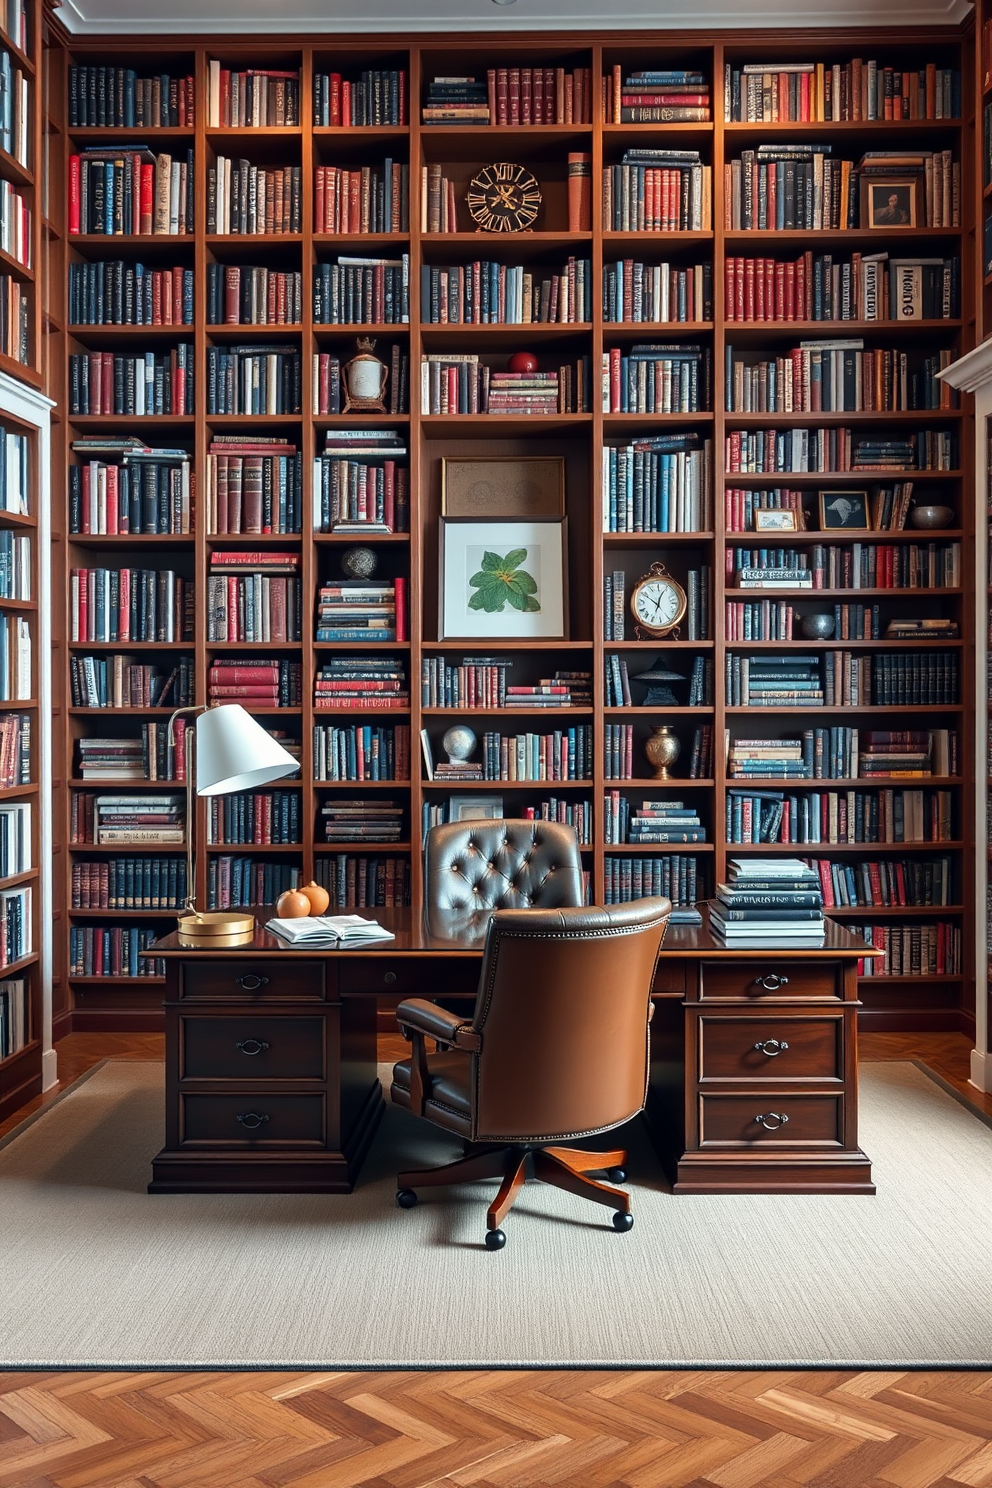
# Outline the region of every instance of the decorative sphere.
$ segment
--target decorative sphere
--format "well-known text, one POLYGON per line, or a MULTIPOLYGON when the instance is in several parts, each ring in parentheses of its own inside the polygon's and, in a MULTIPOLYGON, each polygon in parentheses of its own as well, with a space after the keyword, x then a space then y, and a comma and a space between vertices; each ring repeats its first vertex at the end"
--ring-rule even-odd
POLYGON ((809 639, 827 640, 833 636, 835 628, 835 619, 833 615, 825 612, 816 612, 802 616, 799 622, 799 629, 802 636, 809 639))
POLYGON ((520 351, 511 355, 507 362, 507 370, 516 373, 535 373, 538 369, 538 358, 531 352, 520 351))
POLYGON ((470 758, 476 746, 477 741, 475 733, 468 726, 459 724, 453 726, 447 730, 442 739, 442 746, 451 762, 466 761, 470 758))
POLYGON ((341 556, 341 568, 346 576, 353 579, 367 579, 377 572, 379 558, 373 548, 362 546, 356 546, 345 549, 341 556))
POLYGON ((918 505, 911 509, 909 515, 910 524, 916 529, 939 529, 948 527, 952 524, 954 517, 954 512, 951 507, 943 505, 918 505))

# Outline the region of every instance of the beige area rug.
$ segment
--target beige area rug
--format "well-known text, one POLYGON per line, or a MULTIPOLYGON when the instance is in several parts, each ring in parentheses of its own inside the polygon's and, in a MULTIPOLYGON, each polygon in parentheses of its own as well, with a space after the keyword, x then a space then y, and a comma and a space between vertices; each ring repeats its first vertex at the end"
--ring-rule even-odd
POLYGON ((644 1137, 632 1156, 634 1230, 614 1234, 607 1212, 546 1186, 530 1185, 508 1220, 506 1250, 491 1254, 482 1245, 490 1183, 424 1193, 416 1210, 400 1211, 394 1203, 395 1168, 444 1161, 455 1149, 408 1113, 388 1109, 355 1193, 349 1196, 149 1195, 144 1191, 163 1130, 163 1072, 159 1065, 108 1062, 1 1145, 0 1164, 0 1366, 254 1367, 586 1365, 591 1366, 992 1366, 992 1131, 911 1063, 873 1064, 862 1069, 862 1145, 873 1161, 878 1196, 672 1197, 644 1137))

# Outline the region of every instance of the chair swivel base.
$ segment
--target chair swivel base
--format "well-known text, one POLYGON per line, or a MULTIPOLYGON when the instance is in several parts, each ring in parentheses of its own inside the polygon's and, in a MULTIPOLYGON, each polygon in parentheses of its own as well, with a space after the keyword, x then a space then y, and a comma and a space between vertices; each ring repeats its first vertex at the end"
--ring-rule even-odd
POLYGON ((463 1157, 439 1168, 401 1172, 398 1176, 397 1203, 403 1208, 413 1208, 417 1202, 416 1189, 497 1177, 501 1179, 501 1186, 487 1213, 486 1247, 492 1250, 502 1249, 506 1238, 500 1226, 529 1176, 614 1209, 613 1226, 619 1233, 629 1231, 633 1224, 628 1193, 588 1177, 589 1173, 604 1172, 617 1183, 625 1181, 626 1151, 596 1152, 562 1146, 506 1145, 491 1144, 474 1148, 463 1157))

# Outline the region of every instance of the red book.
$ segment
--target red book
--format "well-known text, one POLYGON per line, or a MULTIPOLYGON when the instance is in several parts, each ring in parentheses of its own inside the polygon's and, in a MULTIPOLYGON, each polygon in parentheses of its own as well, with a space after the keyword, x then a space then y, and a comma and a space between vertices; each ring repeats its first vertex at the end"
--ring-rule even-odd
POLYGON ((287 623, 287 579, 273 576, 270 580, 270 637, 274 643, 288 640, 287 623))
POLYGON ((127 521, 125 516, 124 527, 120 526, 119 511, 119 489, 118 485, 119 467, 115 465, 107 465, 106 470, 106 532, 111 535, 127 530, 127 521))
POLYGON ((183 271, 181 267, 175 267, 171 274, 171 320, 172 324, 178 325, 183 323, 183 309, 182 305, 183 291, 183 271))
POLYGON ((569 232, 589 231, 591 227, 591 152, 570 152, 567 158, 568 228, 569 232))
POLYGON ((325 224, 326 200, 326 167, 317 167, 315 186, 315 206, 314 229, 317 233, 322 233, 328 230, 325 224))
POLYGON ((394 580, 395 590, 395 602, 396 636, 397 641, 404 641, 408 640, 407 619, 407 581, 405 577, 399 576, 394 580))
POLYGON ((342 79, 341 86, 341 112, 340 123, 343 127, 350 128, 352 123, 351 110, 351 82, 342 79))
POLYGON ((147 235, 152 233, 153 227, 154 173, 155 167, 150 163, 142 163, 140 170, 140 198, 139 233, 147 235))
POLYGON ((77 234, 81 231, 80 218, 81 160, 79 154, 71 154, 69 162, 68 222, 68 230, 70 234, 77 234))

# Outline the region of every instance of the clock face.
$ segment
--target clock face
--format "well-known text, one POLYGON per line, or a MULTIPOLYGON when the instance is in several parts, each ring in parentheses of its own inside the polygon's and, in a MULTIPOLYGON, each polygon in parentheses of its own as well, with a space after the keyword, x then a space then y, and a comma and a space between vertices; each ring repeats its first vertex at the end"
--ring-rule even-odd
POLYGON ((480 228, 489 232, 517 232, 532 227, 543 199, 536 179, 524 166, 503 162, 486 166, 471 180, 466 199, 470 214, 480 228))
POLYGON ((636 619, 647 628, 655 630, 665 630, 673 627, 681 617, 685 603, 684 596, 676 585, 668 579, 652 578, 640 584, 633 596, 633 609, 636 619))

